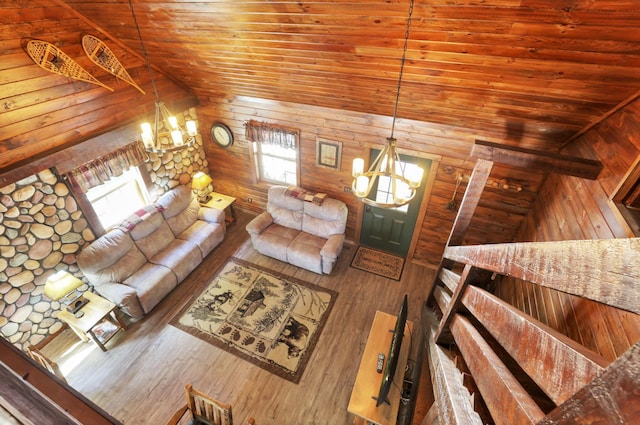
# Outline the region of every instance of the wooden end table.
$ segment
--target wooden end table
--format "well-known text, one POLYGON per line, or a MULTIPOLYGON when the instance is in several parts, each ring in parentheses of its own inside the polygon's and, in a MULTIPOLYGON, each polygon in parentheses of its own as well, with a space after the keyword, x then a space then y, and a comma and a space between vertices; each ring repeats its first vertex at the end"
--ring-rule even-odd
POLYGON ((121 330, 125 329, 124 324, 120 321, 115 313, 116 305, 94 293, 90 292, 85 292, 82 296, 90 301, 78 310, 78 316, 82 312, 81 317, 78 317, 66 309, 59 312, 58 317, 72 329, 81 340, 86 342, 91 338, 103 351, 107 351, 105 344, 121 330))
POLYGON ((215 192, 210 192, 211 199, 207 202, 200 205, 207 207, 220 210, 225 212, 225 220, 229 224, 235 222, 236 217, 234 208, 233 204, 236 200, 236 198, 230 196, 215 192), (226 214, 226 210, 229 210, 229 215, 226 214))

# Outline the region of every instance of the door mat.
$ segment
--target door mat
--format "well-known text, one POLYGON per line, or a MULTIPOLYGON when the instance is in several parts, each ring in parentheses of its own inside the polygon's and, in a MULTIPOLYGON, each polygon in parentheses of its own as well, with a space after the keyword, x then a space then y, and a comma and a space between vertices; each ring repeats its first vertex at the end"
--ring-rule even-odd
POLYGON ((363 246, 359 246, 351 264, 351 267, 394 280, 399 281, 402 275, 405 258, 385 252, 363 246))
POLYGON ((183 308, 169 323, 174 326, 294 383, 298 383, 302 375, 332 308, 338 293, 235 258, 231 257, 221 268, 201 294, 183 308))

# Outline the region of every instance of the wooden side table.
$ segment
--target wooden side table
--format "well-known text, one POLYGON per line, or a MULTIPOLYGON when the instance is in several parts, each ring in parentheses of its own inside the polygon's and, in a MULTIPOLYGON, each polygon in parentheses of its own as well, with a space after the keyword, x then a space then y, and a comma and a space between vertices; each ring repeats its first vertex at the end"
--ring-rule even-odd
POLYGON ((58 317, 72 329, 80 339, 86 342, 91 338, 103 351, 107 351, 105 345, 118 331, 126 329, 124 325, 118 318, 115 313, 116 305, 94 293, 86 292, 83 295, 89 302, 85 305, 76 313, 79 317, 66 310, 60 311, 58 317))
POLYGON ((220 210, 225 212, 225 221, 229 224, 235 222, 236 217, 234 208, 233 204, 236 200, 236 198, 230 196, 215 192, 210 193, 211 198, 209 201, 201 205, 206 207, 220 210), (226 214, 227 209, 229 211, 229 215, 226 214))

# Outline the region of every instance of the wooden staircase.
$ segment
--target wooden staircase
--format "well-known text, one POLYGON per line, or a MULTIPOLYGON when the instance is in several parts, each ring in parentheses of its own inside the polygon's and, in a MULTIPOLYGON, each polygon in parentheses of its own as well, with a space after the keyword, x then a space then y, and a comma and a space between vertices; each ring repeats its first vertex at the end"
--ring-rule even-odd
POLYGON ((461 246, 462 238, 491 168, 491 162, 481 160, 477 163, 448 242, 430 295, 423 313, 423 321, 427 329, 426 344, 435 402, 421 425, 469 424, 538 425, 591 423, 606 424, 634 424, 640 413, 640 341, 612 363, 594 352, 493 295, 492 288, 505 276, 567 293, 640 315, 640 238, 599 240, 498 244, 475 246, 461 246))

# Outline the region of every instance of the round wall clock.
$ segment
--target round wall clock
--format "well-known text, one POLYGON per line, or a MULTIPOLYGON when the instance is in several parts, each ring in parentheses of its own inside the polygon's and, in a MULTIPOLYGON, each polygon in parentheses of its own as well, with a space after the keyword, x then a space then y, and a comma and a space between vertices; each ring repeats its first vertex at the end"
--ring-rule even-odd
POLYGON ((232 132, 228 126, 220 122, 215 122, 212 126, 210 132, 211 137, 215 143, 223 148, 227 148, 232 145, 234 140, 232 132))

